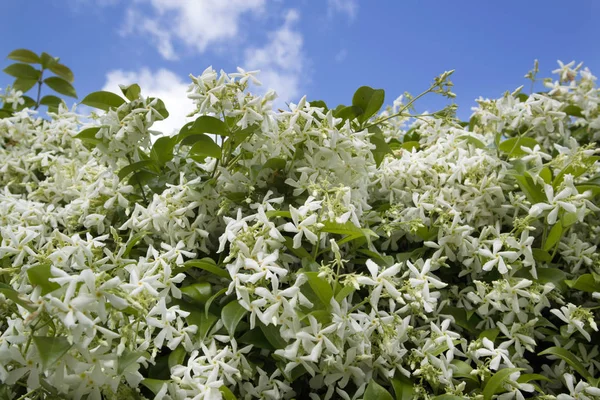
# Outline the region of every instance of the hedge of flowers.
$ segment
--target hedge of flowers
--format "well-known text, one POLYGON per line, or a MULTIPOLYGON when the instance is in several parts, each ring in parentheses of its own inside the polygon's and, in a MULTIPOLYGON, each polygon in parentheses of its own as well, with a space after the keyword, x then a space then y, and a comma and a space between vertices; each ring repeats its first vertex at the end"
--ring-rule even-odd
MULTIPOLYGON (((453 99, 450 71, 439 76, 421 96, 403 95, 384 108, 384 90, 360 87, 349 105, 331 109, 323 102, 303 98, 285 110, 273 109, 276 93, 250 94, 249 86, 258 84, 256 72, 223 73, 209 68, 191 79, 188 96, 196 106, 193 120, 172 136, 151 130, 153 123, 169 117, 161 99, 146 97, 138 85, 122 86, 122 95, 96 91, 81 101, 100 110, 84 117, 55 95, 40 97, 42 87, 75 97, 72 72, 55 58, 20 49, 8 56, 18 62, 4 70, 17 78, 2 97, 0 135, 0 399, 480 399, 600 399, 600 336, 597 325, 600 313, 599 207, 600 92, 590 71, 572 63, 559 66, 556 79, 542 79, 546 91, 526 93, 522 87, 497 99, 479 99, 469 121, 459 121, 452 104, 437 113, 416 115, 410 110, 417 99, 432 92, 453 99), (31 89, 37 99, 22 94, 31 89)), ((537 66, 526 76, 537 82, 537 66)))

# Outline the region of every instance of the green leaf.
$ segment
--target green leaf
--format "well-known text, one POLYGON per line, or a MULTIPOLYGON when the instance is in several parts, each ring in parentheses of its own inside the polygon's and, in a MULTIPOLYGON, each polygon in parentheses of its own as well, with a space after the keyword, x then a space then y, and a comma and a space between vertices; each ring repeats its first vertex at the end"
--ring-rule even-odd
POLYGON ((40 64, 41 60, 39 56, 35 53, 29 50, 25 49, 17 49, 8 54, 7 58, 13 60, 31 64, 34 63, 40 64))
POLYGON ((458 359, 454 359, 451 363, 455 368, 453 368, 454 372, 452 377, 466 379, 470 380, 474 382, 480 382, 476 376, 471 375, 473 368, 467 363, 463 361, 458 359))
POLYGON ((156 100, 156 101, 152 107, 153 109, 157 111, 160 116, 164 119, 168 118, 169 114, 164 103, 161 99, 150 97, 148 99, 149 102, 156 100))
POLYGON ((364 110, 362 108, 355 106, 346 106, 348 107, 342 106, 337 106, 339 107, 334 110, 333 114, 336 118, 340 118, 344 121, 347 120, 351 120, 356 119, 358 115, 362 114, 364 110))
POLYGON ((532 138, 526 137, 515 137, 502 141, 498 147, 499 151, 506 153, 510 157, 520 157, 528 154, 522 150, 520 146, 531 148, 538 144, 536 140, 532 138))
POLYGON ((186 140, 190 139, 194 139, 194 143, 189 152, 191 155, 200 156, 206 156, 221 159, 221 149, 218 144, 213 141, 209 136, 203 134, 199 134, 188 137, 186 140))
POLYGON ((544 181, 546 184, 550 184, 552 181, 552 173, 550 169, 551 168, 545 167, 540 170, 539 175, 544 181))
POLYGON ((263 169, 268 168, 272 169, 273 170, 282 170, 284 169, 287 161, 281 158, 271 158, 266 161, 262 167, 263 169))
POLYGON ((122 354, 122 355, 118 357, 117 364, 117 374, 119 375, 123 374, 126 369, 133 364, 140 358, 143 357, 150 358, 150 354, 146 352, 136 351, 132 351, 125 349, 122 354))
POLYGON ((563 360, 568 364, 583 377, 588 380, 592 380, 592 377, 584 366, 578 358, 574 354, 567 350, 560 347, 551 347, 537 354, 541 356, 544 355, 550 355, 555 356, 563 360))
POLYGON ((230 133, 225 123, 219 119, 211 116, 201 116, 194 121, 193 123, 185 125, 177 136, 178 143, 189 136, 209 133, 210 134, 216 134, 222 136, 229 136, 230 133))
POLYGON ((311 258, 311 254, 304 248, 303 247, 295 248, 293 246, 293 239, 287 236, 284 236, 285 244, 287 249, 297 257, 301 259, 307 259, 311 258))
POLYGON ((27 274, 30 282, 33 285, 40 286, 42 289, 41 294, 45 295, 62 287, 57 283, 48 280, 53 277, 51 273, 51 265, 48 263, 44 264, 40 264, 36 266, 32 267, 27 270, 27 274))
POLYGON ((41 72, 30 65, 21 63, 16 63, 10 65, 3 70, 6 73, 16 78, 22 78, 29 79, 38 80, 41 72))
POLYGON ((479 339, 486 338, 490 340, 490 341, 494 342, 497 336, 499 335, 500 331, 498 328, 492 328, 482 331, 479 335, 479 339))
POLYGON ((227 386, 224 385, 219 388, 219 389, 222 395, 222 398, 225 400, 237 400, 236 396, 233 393, 227 386))
POLYGON ((161 167, 174 158, 173 150, 177 140, 173 137, 159 137, 154 143, 152 147, 150 155, 152 159, 156 160, 161 167))
POLYGON ((186 261, 184 264, 184 268, 187 269, 193 267, 202 269, 213 274, 224 278, 231 279, 228 271, 221 268, 216 265, 215 261, 210 258, 202 258, 204 259, 186 261))
POLYGON ((394 400, 390 393, 382 386, 378 384, 375 380, 371 379, 365 391, 364 395, 363 400, 394 400))
POLYGON ((198 340, 203 341, 210 330, 214 325, 218 321, 219 317, 211 313, 206 313, 194 310, 187 310, 191 313, 186 317, 186 321, 188 325, 195 325, 199 328, 196 333, 198 340))
POLYGON ((576 105, 571 104, 567 106, 562 110, 562 111, 566 113, 567 115, 582 118, 584 117, 582 113, 582 108, 576 105))
POLYGON ((414 397, 414 393, 413 382, 408 378, 399 374, 399 378, 393 378, 391 381, 394 391, 395 396, 395 400, 412 400, 414 397))
POLYGON ((141 89, 139 85, 134 83, 135 84, 127 85, 119 85, 120 88, 123 94, 128 100, 132 101, 138 99, 141 93, 141 89))
POLYGON ((276 349, 273 347, 259 327, 255 327, 254 329, 249 330, 242 335, 238 340, 241 343, 254 345, 254 348, 265 349, 272 351, 276 349))
POLYGON ((206 282, 198 282, 181 288, 182 293, 189 297, 198 303, 205 304, 208 299, 212 296, 212 287, 210 283, 206 282))
POLYGON ((156 161, 152 160, 142 160, 144 161, 139 161, 128 165, 119 170, 118 175, 119 179, 122 180, 132 173, 143 169, 147 167, 154 166, 156 165, 156 161))
POLYGON ((385 140, 383 134, 377 133, 369 138, 372 144, 373 144, 377 147, 371 151, 378 168, 379 166, 387 154, 393 154, 393 150, 391 148, 385 140))
POLYGON ((157 173, 150 171, 146 169, 142 169, 137 171, 129 178, 128 183, 130 185, 139 185, 143 186, 159 177, 157 173))
POLYGON ((341 304, 343 300, 344 299, 349 295, 353 293, 355 290, 354 286, 350 285, 348 285, 343 287, 336 293, 335 298, 336 301, 341 304))
POLYGON ((559 221, 552 227, 547 237, 543 247, 544 250, 549 251, 554 248, 556 244, 560 241, 563 233, 563 227, 561 222, 559 221))
POLYGON ((171 380, 164 380, 148 378, 146 378, 141 381, 142 386, 143 385, 149 389, 152 393, 156 395, 162 388, 164 384, 168 384, 171 380))
POLYGON ((457 140, 463 140, 468 143, 473 145, 475 147, 480 149, 484 149, 487 147, 486 146, 482 141, 471 135, 462 135, 457 138, 457 140))
POLYGON ((505 382, 509 379, 510 375, 514 373, 522 370, 522 368, 503 368, 490 377, 485 386, 483 390, 483 396, 484 400, 491 400, 494 395, 499 392, 503 390, 503 386, 505 382))
POLYGON ((72 71, 66 66, 57 62, 49 66, 49 70, 51 71, 58 76, 71 83, 73 83, 74 79, 74 76, 72 71))
POLYGON ((325 307, 329 307, 331 300, 333 296, 333 290, 330 285, 325 279, 318 276, 318 272, 304 272, 308 279, 308 283, 325 307))
POLYGON ((420 143, 417 141, 406 141, 405 143, 404 141, 400 147, 401 148, 407 150, 411 153, 413 149, 419 150, 420 148, 420 143))
POLYGON ((441 394, 443 395, 439 395, 432 398, 432 400, 462 400, 469 399, 466 397, 449 394, 441 394))
POLYGON ((96 145, 102 143, 102 140, 96 138, 95 136, 97 133, 101 128, 102 127, 90 127, 92 128, 87 128, 79 132, 75 137, 85 142, 96 145))
POLYGON ((553 381, 549 378, 539 374, 532 373, 528 374, 522 374, 517 380, 518 383, 527 383, 533 380, 544 381, 552 382, 550 381, 553 381))
POLYGON ((33 336, 33 341, 37 349, 44 369, 46 369, 57 363, 60 359, 72 346, 66 337, 55 337, 37 336, 33 336))
POLYGON ((25 93, 31 89, 38 81, 37 79, 23 78, 17 78, 13 84, 13 89, 23 91, 21 92, 25 93))
POLYGON ((62 99, 56 96, 52 95, 47 95, 43 97, 42 97, 40 101, 40 104, 54 107, 57 107, 64 102, 62 99))
POLYGON ((187 352, 183 346, 179 346, 169 354, 168 361, 169 369, 171 369, 175 366, 178 365, 182 365, 185 358, 187 354, 187 352))
POLYGON ((76 92, 74 88, 70 83, 63 79, 59 77, 49 77, 44 80, 45 84, 55 91, 61 94, 72 97, 77 98, 76 92))
POLYGON ((241 306, 237 300, 234 300, 224 306, 221 312, 221 318, 226 329, 231 336, 233 336, 236 328, 241 319, 249 312, 245 308, 241 306))
POLYGON ((212 296, 207 301, 205 304, 205 315, 208 316, 209 314, 209 310, 212 303, 212 302, 225 293, 226 293, 227 289, 226 287, 224 288, 223 288, 217 292, 212 296))
POLYGON ((266 338, 272 346, 276 349, 282 349, 287 346, 287 342, 281 337, 280 330, 279 326, 271 325, 265 326, 260 320, 257 324, 266 338))
POLYGON ((361 86, 354 94, 352 102, 352 105, 361 109, 363 111, 358 115, 358 119, 361 124, 366 121, 372 116, 379 111, 384 102, 385 94, 384 89, 376 89, 366 86, 361 86))
POLYGON ((565 280, 566 285, 570 287, 569 288, 585 292, 593 293, 594 292, 600 292, 600 282, 594 278, 594 275, 587 273, 589 274, 584 274, 580 276, 575 280, 565 280))
POLYGON ((106 111, 108 111, 112 108, 117 108, 126 102, 125 100, 116 94, 108 91, 99 91, 88 94, 79 104, 83 104, 106 111))
POLYGON ((40 58, 42 67, 45 69, 49 68, 52 65, 58 62, 57 59, 45 52, 42 52, 40 58))
POLYGON ((0 291, 6 298, 23 307, 30 311, 32 311, 35 309, 33 304, 28 300, 21 298, 19 292, 15 290, 10 286, 0 282, 0 291))

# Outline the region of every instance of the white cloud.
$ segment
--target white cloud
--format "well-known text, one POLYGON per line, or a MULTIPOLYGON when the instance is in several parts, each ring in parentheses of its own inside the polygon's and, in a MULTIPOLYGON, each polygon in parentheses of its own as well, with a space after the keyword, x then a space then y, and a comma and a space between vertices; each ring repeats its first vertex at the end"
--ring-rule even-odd
POLYGON ((129 8, 125 24, 122 30, 123 35, 135 34, 149 35, 162 56, 167 59, 172 60, 177 58, 174 44, 175 40, 200 53, 206 50, 208 46, 216 44, 224 44, 231 40, 236 40, 240 35, 240 20, 248 15, 258 15, 264 12, 265 0, 136 0, 133 5, 129 8), (150 5, 150 12, 147 11, 146 5, 150 5))
POLYGON ((143 96, 159 97, 164 103, 170 115, 166 120, 155 123, 152 128, 163 132, 169 134, 180 129, 186 123, 192 119, 185 116, 195 109, 191 99, 187 99, 187 94, 188 82, 183 80, 177 75, 171 71, 164 69, 160 69, 155 72, 153 72, 147 68, 143 68, 138 71, 132 71, 114 70, 109 72, 106 77, 106 82, 102 90, 110 91, 121 94, 118 84, 126 85, 134 83, 138 83, 141 88, 143 96))
POLYGON ((297 100, 300 94, 301 83, 306 77, 307 62, 303 50, 303 35, 293 27, 299 18, 299 13, 292 9, 287 12, 284 23, 280 28, 268 34, 268 42, 262 47, 246 49, 244 67, 250 69, 261 69, 259 77, 265 89, 273 89, 279 94, 279 101, 275 106, 282 106, 284 101, 297 100))
POLYGON ((351 21, 355 19, 358 9, 358 0, 327 0, 328 12, 328 16, 331 17, 336 13, 343 13, 347 15, 351 21))

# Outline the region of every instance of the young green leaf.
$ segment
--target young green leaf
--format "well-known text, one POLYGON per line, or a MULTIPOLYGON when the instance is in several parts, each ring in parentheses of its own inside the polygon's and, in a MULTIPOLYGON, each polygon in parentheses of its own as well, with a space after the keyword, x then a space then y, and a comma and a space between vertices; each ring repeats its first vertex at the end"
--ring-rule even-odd
POLYGON ((378 384, 375 380, 371 379, 364 393, 363 400, 394 400, 390 393, 382 386, 378 384))
POLYGON ((205 304, 207 300, 211 297, 212 293, 212 287, 210 283, 206 282, 198 282, 181 288, 182 293, 189 297, 195 301, 201 304, 205 304))
POLYGON ((23 78, 17 78, 12 85, 13 89, 23 91, 21 92, 25 93, 31 89, 38 81, 37 79, 23 78))
POLYGON ((591 293, 596 292, 600 292, 600 282, 594 278, 594 275, 587 273, 589 274, 584 274, 579 276, 573 280, 565 280, 566 285, 570 288, 576 290, 591 293))
POLYGON ((30 65, 22 63, 16 63, 11 65, 10 65, 3 70, 6 73, 16 78, 32 79, 37 81, 40 77, 41 72, 30 65))
POLYGON ((160 166, 164 166, 168 162, 172 160, 174 156, 173 150, 177 140, 173 137, 159 137, 154 143, 150 154, 151 158, 157 161, 160 166))
POLYGON ((47 264, 40 264, 31 268, 27 269, 27 273, 29 280, 32 285, 39 286, 42 288, 41 294, 45 295, 56 290, 60 288, 60 286, 58 283, 48 280, 53 277, 51 273, 51 266, 48 262, 47 264))
POLYGON ((73 73, 69 68, 64 65, 57 62, 58 63, 54 63, 49 66, 49 70, 51 71, 59 77, 63 78, 65 80, 70 83, 73 83, 74 79, 74 77, 73 73))
POLYGON ((193 138, 196 140, 190 150, 190 155, 199 156, 206 156, 221 159, 221 148, 209 137, 203 134, 199 135, 195 135, 191 137, 188 137, 188 139, 193 138))
POLYGON ((42 52, 40 58, 42 67, 45 69, 49 68, 52 65, 58 62, 58 60, 47 53, 46 52, 42 52))
POLYGON ((523 147, 532 148, 538 144, 536 140, 532 138, 526 137, 515 137, 502 141, 498 147, 499 151, 500 151, 506 154, 510 157, 520 157, 528 154, 520 148, 523 147))
POLYGON ((116 94, 111 92, 105 91, 98 91, 88 94, 81 102, 81 104, 107 111, 111 108, 117 108, 126 102, 125 100, 116 94))
POLYGON ((305 272, 305 274, 308 279, 308 283, 325 307, 329 307, 330 302, 333 296, 333 290, 328 282, 323 278, 318 276, 318 272, 305 272))
POLYGON ((210 258, 202 258, 204 259, 186 261, 184 264, 184 268, 186 269, 194 267, 195 268, 199 268, 218 276, 229 279, 231 279, 228 271, 218 267, 214 261, 210 258))
POLYGON ((404 376, 400 375, 396 378, 393 378, 391 381, 395 396, 395 400, 412 400, 414 397, 414 393, 413 382, 409 379, 404 376))
POLYGON ((164 385, 169 383, 172 381, 170 380, 164 380, 148 378, 146 378, 141 381, 141 384, 147 388, 155 395, 161 390, 164 385))
POLYGON ((236 396, 233 393, 227 386, 224 385, 220 387, 219 390, 221 393, 223 399, 226 400, 237 400, 236 396))
POLYGON ((17 49, 8 54, 7 58, 17 61, 33 64, 40 64, 41 60, 39 56, 35 53, 29 50, 25 49, 17 49))
POLYGON ((488 379, 483 390, 483 396, 484 400, 491 400, 494 395, 503 390, 503 385, 509 378, 513 373, 518 372, 522 370, 522 368, 503 368, 498 371, 488 379))
POLYGON ((66 337, 55 337, 37 336, 33 336, 33 341, 38 351, 42 364, 45 369, 57 363, 60 359, 72 346, 66 337))
POLYGON ((50 87, 53 90, 61 94, 72 97, 77 98, 77 94, 74 88, 70 83, 63 79, 59 77, 50 77, 45 79, 44 78, 44 83, 50 87))
POLYGON ((241 306, 237 300, 234 300, 229 303, 223 307, 221 314, 221 318, 226 329, 230 336, 233 336, 236 328, 240 321, 248 312, 246 309, 241 306))
POLYGON ((141 89, 139 85, 134 83, 135 84, 127 85, 119 85, 120 88, 123 94, 128 100, 132 101, 138 99, 141 93, 141 89))
POLYGON ((32 312, 35 309, 33 304, 28 300, 24 299, 20 297, 20 293, 15 290, 10 286, 0 282, 0 293, 4 295, 8 299, 32 312))

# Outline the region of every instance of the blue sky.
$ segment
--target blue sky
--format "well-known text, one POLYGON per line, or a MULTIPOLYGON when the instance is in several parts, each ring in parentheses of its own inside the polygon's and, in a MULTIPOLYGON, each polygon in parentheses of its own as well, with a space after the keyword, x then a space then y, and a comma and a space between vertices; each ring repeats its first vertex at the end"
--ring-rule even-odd
MULTIPOLYGON (((453 77, 460 117, 467 119, 476 97, 496 97, 527 82, 523 77, 537 57, 543 77, 556 67, 556 60, 584 62, 593 72, 600 75, 600 24, 596 23, 600 14, 600 0, 568 2, 551 0, 452 1, 398 0, 124 0, 29 0, 2 2, 4 20, 0 27, 0 55, 21 47, 58 56, 75 72, 75 85, 80 97, 91 91, 116 88, 116 84, 138 81, 146 93, 163 97, 174 119, 164 129, 172 129, 181 123, 191 104, 184 96, 189 73, 198 75, 208 66, 234 73, 236 66, 262 70, 261 80, 281 94, 282 100, 294 102, 306 93, 310 99, 322 99, 332 107, 342 103, 350 103, 354 90, 362 85, 385 89, 387 104, 406 91, 417 94, 427 87, 435 76, 446 70, 457 69, 453 77)), ((419 102, 417 109, 435 111, 448 102, 434 94, 419 102)), ((0 88, 10 83, 8 77, 1 75, 0 88)))

